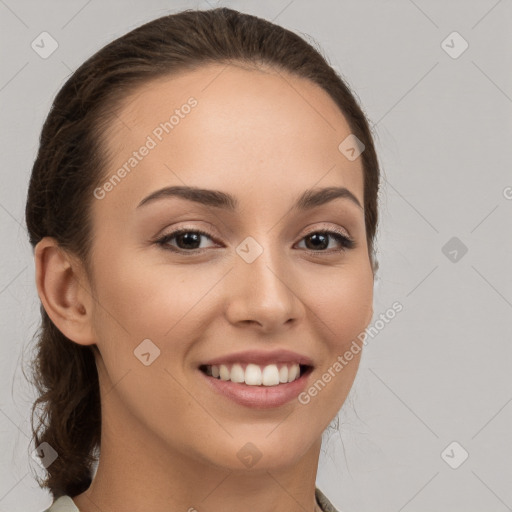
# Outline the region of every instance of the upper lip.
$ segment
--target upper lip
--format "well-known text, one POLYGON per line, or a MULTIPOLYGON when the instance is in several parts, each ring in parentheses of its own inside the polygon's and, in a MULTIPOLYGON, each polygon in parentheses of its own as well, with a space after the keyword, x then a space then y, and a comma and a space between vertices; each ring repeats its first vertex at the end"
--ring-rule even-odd
POLYGON ((301 365, 313 366, 313 360, 307 356, 288 350, 281 349, 279 350, 266 351, 256 350, 251 350, 233 353, 222 356, 220 356, 202 363, 202 365, 206 365, 210 366, 214 365, 238 363, 252 363, 262 365, 277 363, 297 363, 301 365))

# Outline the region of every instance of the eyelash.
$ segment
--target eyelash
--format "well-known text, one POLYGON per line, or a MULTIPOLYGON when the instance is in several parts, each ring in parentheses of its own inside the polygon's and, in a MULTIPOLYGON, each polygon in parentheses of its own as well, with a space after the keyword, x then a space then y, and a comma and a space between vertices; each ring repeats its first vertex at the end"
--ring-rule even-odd
MULTIPOLYGON (((168 234, 164 235, 154 242, 164 249, 176 253, 194 255, 205 251, 207 248, 186 250, 182 249, 172 248, 168 244, 169 241, 178 236, 185 233, 194 233, 206 236, 213 241, 215 241, 214 237, 209 233, 199 229, 182 228, 168 234)), ((342 232, 335 230, 329 230, 317 230, 306 234, 301 240, 315 234, 322 234, 329 235, 339 242, 342 248, 338 250, 316 250, 306 249, 306 252, 316 254, 325 253, 329 254, 343 252, 352 249, 356 246, 355 241, 342 232)))

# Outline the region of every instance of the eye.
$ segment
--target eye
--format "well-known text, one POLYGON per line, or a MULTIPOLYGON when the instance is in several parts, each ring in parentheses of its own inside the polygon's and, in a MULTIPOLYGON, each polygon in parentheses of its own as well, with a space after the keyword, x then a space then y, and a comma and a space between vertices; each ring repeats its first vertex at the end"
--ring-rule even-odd
POLYGON ((165 235, 156 241, 156 243, 166 249, 177 252, 189 252, 202 249, 205 247, 200 247, 201 243, 201 237, 206 237, 212 239, 212 236, 208 233, 204 231, 195 229, 182 228, 171 233, 165 235), (178 246, 179 247, 175 248, 170 243, 175 238, 178 246))
MULTIPOLYGON (((212 235, 205 231, 194 229, 182 228, 165 235, 155 241, 160 246, 167 250, 184 253, 193 253, 197 251, 201 251, 206 248, 201 246, 201 238, 204 237, 214 241, 212 235), (177 247, 169 242, 175 240, 177 247)), ((322 230, 309 233, 300 240, 306 242, 306 249, 311 252, 326 252, 330 253, 344 251, 355 247, 354 240, 342 232, 334 230, 322 230), (330 239, 334 239, 341 248, 328 251, 323 250, 329 248, 330 239)))
POLYGON ((339 252, 354 248, 355 244, 354 240, 342 232, 334 230, 324 230, 320 231, 315 231, 307 234, 302 240, 306 241, 306 247, 309 251, 316 252, 339 252), (329 246, 329 238, 334 239, 342 248, 332 251, 325 251, 329 246))

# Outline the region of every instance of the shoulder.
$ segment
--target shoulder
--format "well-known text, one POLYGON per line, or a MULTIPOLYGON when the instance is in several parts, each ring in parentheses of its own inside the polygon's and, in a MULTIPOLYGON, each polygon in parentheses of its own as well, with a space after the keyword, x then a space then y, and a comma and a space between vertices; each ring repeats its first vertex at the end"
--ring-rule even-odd
POLYGON ((56 499, 50 507, 42 512, 80 512, 73 501, 70 496, 64 495, 56 499))
POLYGON ((322 510, 322 512, 338 512, 338 511, 327 498, 318 487, 316 487, 315 492, 316 499, 320 506, 322 510))

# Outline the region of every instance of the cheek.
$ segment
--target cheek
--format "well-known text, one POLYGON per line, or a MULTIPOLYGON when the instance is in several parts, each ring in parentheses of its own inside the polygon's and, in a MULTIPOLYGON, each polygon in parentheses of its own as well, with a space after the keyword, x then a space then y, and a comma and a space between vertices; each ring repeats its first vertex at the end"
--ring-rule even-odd
POLYGON ((191 340, 200 336, 200 329, 193 321, 194 307, 212 286, 209 279, 196 278, 195 287, 189 281, 191 270, 186 275, 169 266, 144 264, 143 260, 116 258, 110 253, 108 266, 97 265, 95 275, 98 299, 94 322, 99 346, 102 357, 102 373, 109 379, 108 388, 115 384, 116 394, 124 405, 143 422, 151 422, 158 410, 162 426, 171 421, 169 410, 162 411, 162 404, 173 404, 173 414, 184 414, 190 406, 190 398, 173 377, 175 370, 178 381, 183 381, 180 367, 191 340), (142 363, 144 352, 149 352, 149 365, 142 363), (141 343, 149 339, 152 344, 141 343))
POLYGON ((324 324, 324 331, 329 342, 331 350, 341 350, 354 339, 364 331, 371 318, 373 311, 373 276, 368 265, 362 264, 348 268, 342 268, 334 270, 324 278, 316 281, 315 286, 308 288, 306 302, 318 317, 318 321, 324 324))
POLYGON ((373 291, 373 282, 366 283, 362 280, 357 280, 352 287, 348 286, 339 292, 338 297, 338 315, 334 316, 336 320, 336 331, 340 333, 340 341, 350 343, 360 335, 365 329, 370 319, 372 313, 373 291))
POLYGON ((190 273, 182 272, 169 266, 149 264, 142 259, 125 260, 119 258, 97 272, 97 280, 99 285, 98 296, 102 306, 110 313, 110 317, 101 316, 108 323, 118 323, 117 328, 122 327, 136 338, 162 338, 208 291, 208 282, 197 278, 193 283, 187 277, 190 273))
MULTIPOLYGON (((135 355, 146 352, 145 347, 149 347, 158 356, 147 369, 162 368, 172 368, 182 374, 188 361, 187 354, 195 340, 201 339, 215 315, 214 309, 218 307, 218 301, 213 298, 215 294, 212 290, 222 277, 225 268, 216 272, 205 266, 183 265, 182 269, 175 265, 148 263, 136 258, 111 258, 108 267, 99 267, 96 276, 99 305, 96 309, 94 326, 99 346, 112 379, 118 379, 128 370, 140 370, 141 362, 135 355)), ((169 375, 165 373, 160 376, 168 379, 169 375)))
POLYGON ((325 352, 322 358, 322 366, 317 369, 317 379, 302 397, 302 404, 317 411, 313 414, 328 417, 334 417, 344 402, 353 384, 358 368, 363 348, 362 337, 373 313, 373 276, 365 264, 351 269, 345 268, 333 273, 331 279, 317 282, 313 293, 313 288, 309 289, 308 305, 313 312, 316 324, 323 334, 325 352))

